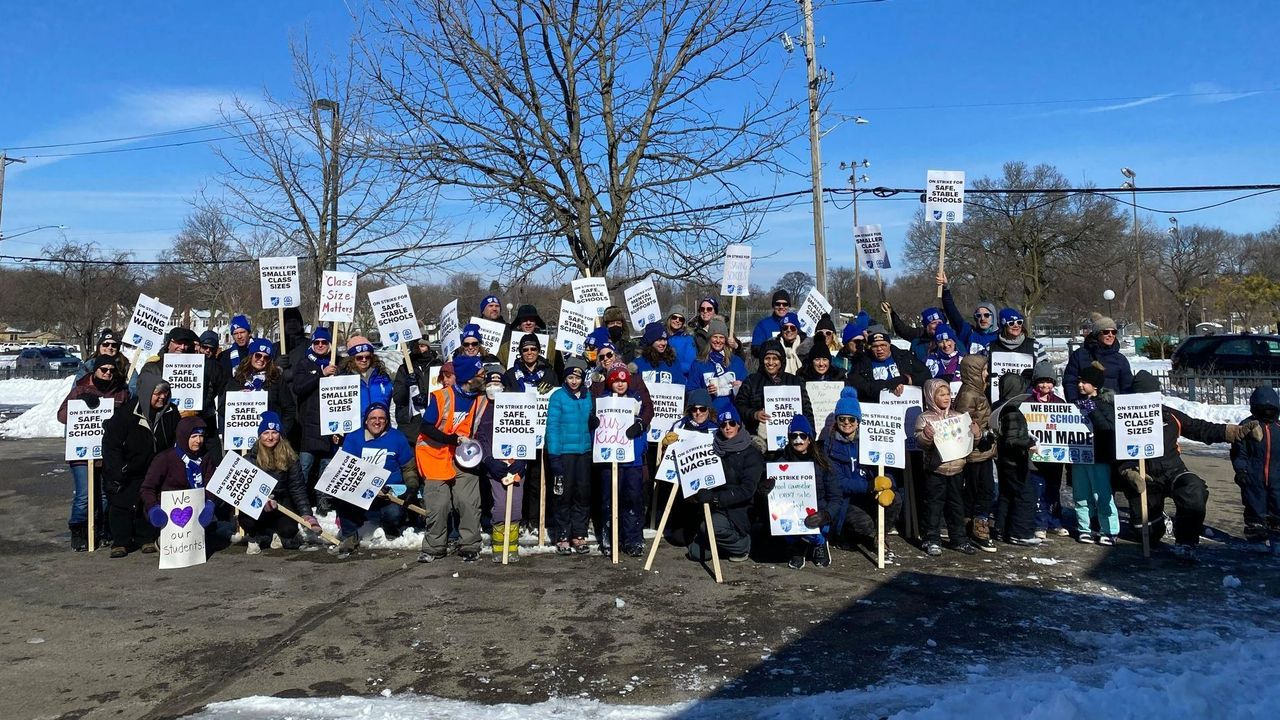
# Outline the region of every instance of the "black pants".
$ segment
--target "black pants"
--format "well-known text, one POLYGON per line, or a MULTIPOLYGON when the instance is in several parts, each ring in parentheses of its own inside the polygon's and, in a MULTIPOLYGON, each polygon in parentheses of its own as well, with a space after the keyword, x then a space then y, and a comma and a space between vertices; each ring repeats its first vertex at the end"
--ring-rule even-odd
MULTIPOLYGON (((521 503, 521 510, 522 524, 532 528, 536 531, 539 522, 540 498, 540 491, 542 479, 541 464, 535 459, 526 463, 526 469, 523 481, 523 493, 521 503)), ((551 488, 548 487, 546 502, 551 503, 551 488)), ((550 515, 550 508, 545 511, 550 515)))
POLYGON ((563 493, 557 496, 552 492, 554 485, 548 488, 548 501, 551 505, 552 519, 549 529, 549 535, 554 542, 568 541, 572 538, 583 538, 587 537, 588 521, 591 510, 591 477, 592 473, 591 452, 575 454, 565 454, 560 456, 564 472, 563 493))
POLYGON ((1030 480, 1029 464, 1025 453, 1018 457, 1015 452, 1015 459, 1002 459, 998 461, 999 481, 999 495, 995 523, 996 529, 1006 541, 1013 538, 1024 539, 1033 537, 1035 530, 1035 513, 1038 492, 1036 484, 1030 480))
MULTIPOLYGON (((1198 545, 1204 524, 1208 495, 1208 489, 1203 479, 1187 469, 1154 477, 1147 484, 1147 507, 1150 526, 1150 537, 1153 542, 1161 538, 1165 532, 1163 522, 1156 522, 1163 514, 1167 499, 1172 499, 1176 510, 1173 524, 1176 544, 1198 545)), ((1135 488, 1121 476, 1118 480, 1113 473, 1113 485, 1122 488, 1132 512, 1131 523, 1136 526, 1141 524, 1137 509, 1140 505, 1140 497, 1135 488)))
MULTIPOLYGON (((245 534, 250 540, 263 544, 269 544, 273 533, 279 535, 283 541, 297 536, 299 529, 298 523, 277 510, 268 511, 264 510, 256 520, 248 515, 243 513, 239 515, 240 526, 245 534)), ((296 512, 291 503, 276 502, 296 512)))
POLYGON ((931 472, 925 476, 925 506, 924 541, 941 542, 941 525, 945 517, 951 543, 965 542, 963 487, 963 476, 960 472, 950 477, 931 472))
POLYGON ((990 517, 993 497, 995 493, 994 482, 993 464, 992 459, 967 463, 964 468, 964 485, 966 509, 966 516, 971 518, 990 517))
MULTIPOLYGON (((842 529, 845 536, 860 540, 876 537, 877 503, 874 494, 849 495, 842 529)), ((894 500, 890 506, 885 508, 885 525, 886 531, 894 526, 903 506, 903 494, 896 490, 894 500)))
POLYGON ((158 536, 158 530, 152 526, 145 516, 140 495, 140 490, 143 478, 139 477, 131 480, 118 492, 108 495, 107 520, 111 531, 113 546, 135 547, 148 543, 155 542, 158 536))

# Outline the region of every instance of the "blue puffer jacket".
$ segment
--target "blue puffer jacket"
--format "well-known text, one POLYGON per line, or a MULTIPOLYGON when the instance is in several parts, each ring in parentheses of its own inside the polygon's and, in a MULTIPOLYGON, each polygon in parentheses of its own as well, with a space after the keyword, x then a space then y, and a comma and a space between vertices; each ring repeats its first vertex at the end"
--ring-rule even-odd
POLYGON ((361 417, 363 417, 372 403, 379 403, 391 407, 394 387, 392 379, 384 373, 374 370, 368 380, 361 377, 360 387, 361 409, 361 417))
POLYGON ((698 389, 706 389, 706 375, 709 373, 715 376, 723 375, 726 371, 734 373, 735 381, 742 382, 748 375, 746 366, 742 358, 732 354, 729 358, 728 368, 712 360, 697 360, 690 369, 686 381, 686 390, 691 391, 698 389))
POLYGON ((1248 419, 1258 420, 1262 428, 1263 440, 1258 442, 1248 435, 1232 445, 1231 457, 1236 483, 1242 486, 1249 484, 1269 487, 1280 482, 1280 422, 1276 421, 1277 410, 1280 406, 1280 394, 1270 387, 1259 387, 1250 395, 1250 406, 1253 413, 1248 419))
POLYGON ((1103 366, 1105 375, 1103 387, 1111 390, 1118 394, 1126 394, 1131 391, 1133 378, 1128 359, 1120 351, 1119 341, 1108 348, 1097 342, 1087 342, 1071 353, 1063 372, 1063 387, 1065 399, 1069 402, 1075 402, 1079 396, 1078 381, 1080 370, 1091 365, 1095 360, 1103 366))
POLYGON ((551 394, 548 407, 547 434, 545 441, 546 452, 551 455, 589 453, 592 448, 592 435, 588 425, 589 418, 593 412, 593 400, 590 392, 583 386, 576 395, 564 385, 551 394))
POLYGON ((994 304, 986 301, 981 302, 977 305, 986 309, 991 313, 991 324, 986 331, 971 325, 961 312, 956 304, 949 288, 944 286, 942 298, 944 312, 951 326, 957 333, 959 340, 958 344, 966 354, 984 353, 988 345, 995 341, 999 333, 999 329, 996 323, 996 316, 998 309, 994 304))
POLYGON ((637 373, 641 374, 646 384, 653 383, 667 383, 683 385, 686 383, 686 376, 688 368, 682 367, 678 354, 675 363, 660 362, 656 365, 645 359, 643 355, 639 355, 632 361, 637 373))
POLYGON ((676 354, 676 364, 681 374, 687 376, 697 354, 695 339, 693 335, 687 332, 682 332, 676 335, 671 335, 668 339, 669 346, 676 354))

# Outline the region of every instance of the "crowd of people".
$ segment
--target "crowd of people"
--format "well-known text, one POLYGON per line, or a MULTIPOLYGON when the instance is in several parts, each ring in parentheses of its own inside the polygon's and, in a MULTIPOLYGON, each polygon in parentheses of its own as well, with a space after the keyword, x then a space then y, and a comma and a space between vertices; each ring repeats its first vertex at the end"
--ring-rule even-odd
POLYGON ((481 300, 479 316, 507 326, 497 353, 488 351, 478 325, 466 324, 450 358, 426 338, 409 344, 407 361, 388 368, 368 337, 350 334, 336 354, 332 328, 306 330, 300 311, 285 310, 285 354, 239 314, 230 322, 230 345, 221 349, 218 333, 170 329, 162 352, 205 354, 202 410, 179 412, 163 374, 163 357, 126 358, 117 331, 103 329, 94 355, 85 362, 66 400, 113 404, 97 466, 100 492, 89 498, 87 461, 70 462, 75 487, 69 522, 73 550, 87 550, 89 512, 95 513, 98 538, 113 558, 156 551, 157 529, 168 521, 159 504, 162 490, 205 488, 224 454, 220 432, 225 397, 246 390, 266 390, 267 408, 246 458, 279 481, 259 518, 238 515, 210 494, 199 523, 235 522, 250 554, 316 542, 322 515, 336 514, 340 555, 356 550, 369 523, 394 538, 413 525, 423 534, 418 562, 433 562, 455 552, 465 563, 479 560, 486 532, 495 559, 520 560, 520 533, 537 527, 544 508, 550 541, 560 555, 613 553, 614 516, 620 553, 641 556, 649 511, 680 486, 651 482, 661 448, 692 432, 710 434, 726 483, 681 499, 663 537, 698 562, 710 558, 712 542, 729 562, 778 558, 794 569, 832 564, 831 547, 875 552, 885 534, 897 534, 918 511, 920 548, 931 558, 948 549, 968 555, 1069 536, 1082 543, 1113 545, 1122 533, 1113 493, 1124 492, 1131 509, 1147 496, 1146 526, 1131 516, 1126 532, 1158 543, 1171 532, 1173 553, 1193 562, 1204 522, 1208 486, 1180 459, 1177 438, 1232 443, 1232 462, 1245 506, 1246 540, 1257 549, 1280 552, 1280 494, 1269 470, 1280 470, 1279 397, 1268 387, 1253 393, 1251 418, 1237 425, 1206 422, 1163 407, 1164 455, 1144 465, 1113 454, 1115 395, 1160 391, 1155 377, 1130 369, 1113 320, 1095 314, 1060 376, 1020 311, 979 301, 967 315, 957 307, 944 274, 938 273, 943 307, 924 308, 915 324, 882 302, 886 326, 861 311, 838 327, 828 314, 807 335, 785 290, 772 294, 772 311, 755 325, 748 346, 731 333, 716 296, 702 297, 690 318, 680 305, 633 337, 620 307, 607 307, 580 354, 547 353, 548 325, 532 305, 521 305, 508 323, 496 295, 481 300), (858 460, 863 405, 919 387, 924 408, 906 430, 915 444, 906 470, 881 471, 858 460), (1020 409, 1024 403, 1072 403, 1091 427, 1095 453, 1089 465, 1032 461, 1038 446, 1020 409), (494 399, 501 391, 549 393, 544 448, 536 460, 499 460, 493 449, 494 399), (767 462, 813 462, 818 506, 808 509, 806 536, 770 537, 767 506, 774 485, 767 462), (381 462, 391 479, 367 509, 316 492, 316 481, 339 450, 381 462), (597 400, 629 397, 636 411, 624 433, 631 447, 617 467, 617 498, 610 490, 613 466, 591 462, 597 400), (359 376, 361 427, 343 435, 320 426, 320 379, 340 375, 359 376), (649 441, 655 409, 647 386, 655 382, 684 385, 684 417, 649 441), (973 449, 967 456, 943 459, 935 440, 937 423, 967 412, 973 449), (766 407, 767 387, 800 387, 801 412, 773 419, 766 407), (845 384, 829 417, 815 417, 806 387, 815 381, 845 384), (769 451, 764 429, 781 421, 789 427, 781 449, 769 451), (1026 357, 1019 371, 999 372, 992 360, 1002 352, 1026 357), (1064 508, 1059 498, 1067 483, 1074 501, 1064 508))

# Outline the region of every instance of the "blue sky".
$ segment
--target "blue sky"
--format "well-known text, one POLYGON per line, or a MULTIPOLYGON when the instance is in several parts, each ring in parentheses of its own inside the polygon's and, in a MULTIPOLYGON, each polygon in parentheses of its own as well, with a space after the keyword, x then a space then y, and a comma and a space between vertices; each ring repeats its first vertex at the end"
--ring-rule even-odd
MULTIPOLYGON (((1092 1, 1054 3, 1008 0, 891 0, 873 5, 818 1, 819 63, 836 75, 824 121, 824 180, 827 187, 847 185, 840 161, 871 159, 871 185, 920 187, 927 169, 964 169, 971 178, 997 173, 1005 160, 1051 163, 1072 181, 1118 186, 1121 165, 1136 169, 1139 186, 1266 183, 1280 179, 1276 117, 1280 115, 1275 38, 1280 27, 1274 2, 1092 1), (863 115, 871 124, 839 123, 839 115, 863 115)), ((173 130, 219 121, 218 107, 236 94, 255 99, 264 87, 282 95, 290 90, 288 38, 308 31, 313 46, 341 47, 352 26, 343 0, 223 1, 218 3, 100 2, 8 3, 5 12, 0 81, 0 148, 80 141, 173 130)), ((55 159, 31 156, 96 147, 12 150, 30 163, 9 166, 2 223, 7 236, 41 225, 66 225, 67 238, 135 251, 139 259, 150 259, 167 246, 201 187, 213 187, 220 164, 205 144, 175 148, 55 159)), ((758 254, 788 248, 758 265, 752 280, 766 285, 787 269, 812 270, 811 221, 807 201, 770 216, 758 254)), ((1279 193, 1180 216, 1184 225, 1199 222, 1242 232, 1266 229, 1280 221, 1279 193)), ((860 221, 882 224, 894 258, 917 204, 912 198, 860 202, 860 221)), ((829 263, 851 265, 850 210, 826 205, 829 263)), ((760 194, 807 186, 808 145, 799 143, 786 161, 795 176, 761 182, 760 194)), ((1165 210, 1191 208, 1227 199, 1229 194, 1139 196, 1140 203, 1165 210)), ((784 92, 804 93, 802 54, 787 55, 778 43, 775 71, 784 74, 784 92)), ((35 255, 58 231, 44 230, 3 242, 5 254, 35 255)), ((802 33, 798 16, 791 35, 802 33)), ((1165 213, 1151 215, 1163 226, 1165 213)))

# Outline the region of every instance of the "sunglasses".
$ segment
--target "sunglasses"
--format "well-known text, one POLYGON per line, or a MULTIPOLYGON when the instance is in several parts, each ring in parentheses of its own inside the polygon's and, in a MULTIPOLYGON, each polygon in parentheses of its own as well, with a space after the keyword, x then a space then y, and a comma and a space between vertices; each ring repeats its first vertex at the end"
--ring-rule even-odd
POLYGON ((690 407, 690 412, 695 413, 705 413, 709 411, 709 408, 706 406, 702 406, 696 405, 690 407))
POLYGON ((791 331, 792 332, 798 332, 798 327, 789 324, 783 326, 782 329, 783 332, 791 331))
POLYGON ((790 307, 790 303, 786 302, 775 302, 774 304, 773 302, 773 307, 790 307))
POLYGON ((682 323, 685 322, 685 317, 677 315, 673 315, 669 317, 670 321, 674 322, 678 322, 682 323))
POLYGON ((1013 319, 1005 322, 1005 327, 1012 326, 1016 326, 1020 327, 1024 325, 1024 321, 1020 319, 1013 319))
POLYGON ((115 368, 111 366, 102 366, 104 367, 97 368, 97 372, 107 374, 114 374, 115 368))
POLYGON ((272 357, 269 353, 255 352, 252 356, 253 359, 268 360, 272 357))
POLYGON ((354 356, 354 360, 359 361, 371 361, 373 355, 364 353, 354 356))
POLYGON ((795 441, 804 441, 809 439, 809 434, 802 432, 794 432, 789 434, 789 439, 794 442, 795 441))
POLYGON ((733 420, 726 420, 720 423, 722 427, 727 427, 736 428, 741 424, 737 421, 733 420))
POLYGON ((839 416, 835 419, 837 423, 848 424, 852 424, 857 422, 857 419, 851 416, 839 416))
POLYGON ((100 343, 100 347, 119 348, 121 344, 114 342, 104 342, 100 343))
POLYGON ((525 352, 538 352, 540 347, 534 346, 526 346, 521 348, 520 347, 520 352, 524 353, 525 352))
POLYGON ((991 318, 993 314, 989 313, 974 313, 974 318, 991 318))
POLYGON ((700 307, 699 310, 701 312, 714 312, 715 308, 708 306, 706 307, 700 307))
POLYGON ((474 342, 465 342, 461 343, 462 347, 479 347, 481 343, 472 341, 474 342))
POLYGON ((615 357, 615 354, 612 352, 601 352, 598 356, 604 359, 611 359, 615 357))
POLYGON ((1100 331, 1099 332, 1100 335, 1111 335, 1113 336, 1117 334, 1117 331, 1113 329, 1109 329, 1100 331))
POLYGON ((330 340, 318 339, 317 340, 313 340, 312 345, 330 345, 330 340))

